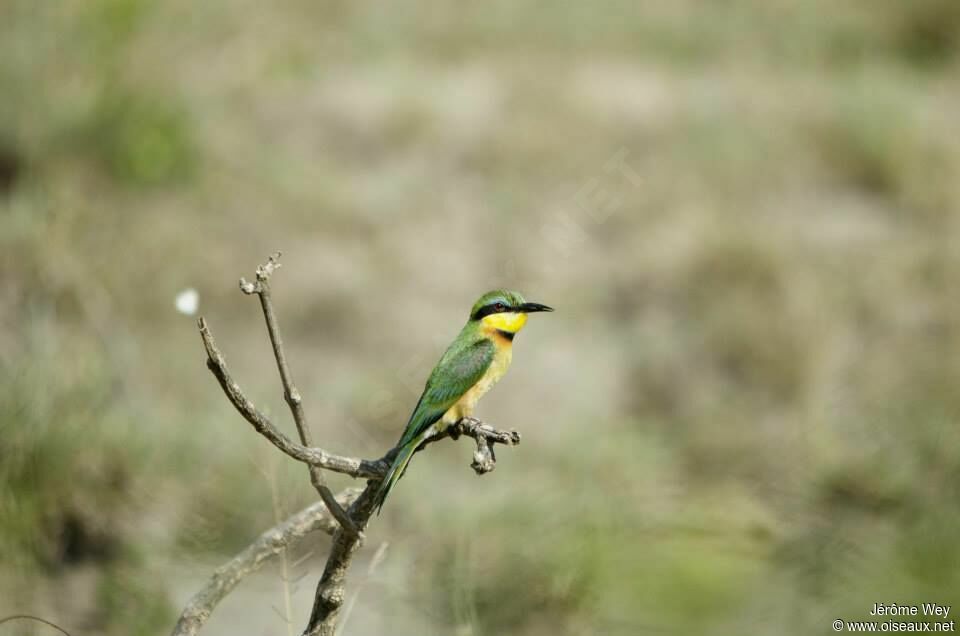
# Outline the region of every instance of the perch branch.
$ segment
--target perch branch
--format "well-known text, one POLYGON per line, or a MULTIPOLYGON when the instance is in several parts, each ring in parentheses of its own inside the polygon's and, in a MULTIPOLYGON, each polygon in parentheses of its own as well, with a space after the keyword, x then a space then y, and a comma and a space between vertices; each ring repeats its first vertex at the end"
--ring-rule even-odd
MULTIPOLYGON (((287 455, 308 465, 312 482, 322 497, 324 506, 318 503, 265 534, 246 551, 217 572, 209 585, 195 597, 181 618, 174 636, 195 634, 214 607, 252 569, 246 564, 263 560, 256 556, 270 547, 273 535, 311 509, 318 515, 325 506, 337 521, 324 517, 324 529, 332 531, 333 541, 330 554, 317 588, 313 610, 304 636, 335 636, 337 620, 345 599, 344 584, 353 557, 363 541, 363 533, 374 511, 377 491, 399 449, 395 446, 380 459, 370 460, 335 455, 313 446, 300 395, 293 383, 284 353, 270 294, 269 277, 279 266, 279 252, 258 268, 256 282, 239 281, 243 293, 259 296, 284 389, 284 395, 293 415, 302 443, 297 443, 286 436, 245 395, 228 371, 225 361, 205 320, 200 317, 198 325, 207 355, 207 366, 216 378, 229 401, 254 429, 287 455), (327 499, 333 499, 325 483, 321 468, 369 480, 359 496, 354 492, 346 510, 336 501, 330 506, 327 499)), ((479 476, 494 470, 496 463, 494 444, 519 445, 520 435, 515 431, 500 431, 474 418, 464 418, 441 433, 425 441, 417 450, 446 437, 457 439, 462 435, 474 439, 477 447, 471 466, 479 476)), ((294 525, 289 530, 292 536, 302 536, 294 525)), ((272 554, 283 548, 283 544, 276 547, 272 554)))
MULTIPOLYGON (((345 598, 345 579, 353 557, 360 544, 356 537, 339 530, 334 536, 331 552, 317 588, 313 609, 305 636, 335 636, 338 617, 345 598)), ((445 437, 456 439, 461 435, 473 438, 477 444, 472 467, 479 476, 494 470, 496 461, 493 446, 497 443, 513 446, 520 443, 520 434, 515 431, 500 431, 474 418, 464 418, 441 433, 425 441, 418 450, 445 437)), ((365 528, 376 507, 376 494, 381 480, 370 480, 363 492, 347 511, 361 530, 365 528)), ((394 448, 386 457, 392 456, 398 449, 394 448)))
MULTIPOLYGON (((256 269, 256 283, 250 283, 240 278, 240 289, 247 295, 256 294, 259 298, 284 391, 284 398, 290 409, 302 444, 307 447, 312 446, 312 436, 306 418, 301 395, 295 385, 287 362, 271 296, 269 281, 273 271, 280 267, 278 252, 269 257, 267 262, 256 269)), ((329 509, 332 516, 345 528, 354 534, 359 532, 355 525, 337 501, 328 486, 321 468, 309 463, 308 468, 312 484, 329 509)))
MULTIPOLYGON (((316 502, 278 525, 265 532, 245 550, 216 571, 205 587, 192 598, 180 617, 171 636, 194 636, 204 625, 219 602, 229 594, 242 579, 260 569, 264 563, 278 554, 284 549, 310 533, 319 530, 331 535, 339 530, 338 523, 328 515, 326 505, 322 502, 316 502)), ((341 492, 337 499, 344 505, 352 504, 360 493, 359 489, 351 488, 341 492)))
POLYGON ((510 446, 519 445, 521 438, 520 433, 516 431, 500 431, 475 418, 469 417, 462 419, 455 425, 447 429, 446 435, 455 440, 461 435, 471 437, 476 441, 477 449, 474 454, 471 466, 479 476, 495 470, 496 458, 493 445, 498 443, 510 446))

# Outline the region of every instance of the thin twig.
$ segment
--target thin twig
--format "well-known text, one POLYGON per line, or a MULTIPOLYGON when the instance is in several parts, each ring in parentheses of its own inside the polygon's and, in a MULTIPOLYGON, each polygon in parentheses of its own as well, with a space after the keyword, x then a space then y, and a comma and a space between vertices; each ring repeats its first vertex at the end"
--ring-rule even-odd
MULTIPOLYGON (((244 279, 240 278, 240 288, 246 295, 255 294, 259 297, 268 332, 284 390, 284 398, 290 409, 302 444, 308 447, 312 446, 312 436, 306 418, 301 395, 295 385, 286 358, 282 340, 271 297, 269 281, 273 272, 280 267, 280 251, 269 257, 267 262, 256 269, 256 284, 249 283, 244 279)), ((356 534, 358 530, 351 519, 337 502, 327 484, 322 470, 314 465, 308 465, 311 482, 332 514, 343 527, 356 534)))
POLYGON ((52 622, 42 618, 30 615, 21 614, 19 615, 15 615, 7 616, 1 619, 0 620, 0 624, 19 620, 28 621, 33 621, 38 622, 51 628, 66 636, 72 636, 66 630, 52 622))
MULTIPOLYGON (((287 636, 293 636, 292 611, 292 604, 289 575, 290 570, 288 557, 289 551, 289 546, 284 546, 280 552, 281 575, 284 606, 283 618, 287 628, 287 636)), ((270 488, 271 501, 275 524, 279 525, 282 521, 281 503, 276 474, 275 460, 271 459, 269 472, 263 471, 270 488)))
MULTIPOLYGON (((245 577, 260 569, 265 562, 278 554, 288 546, 317 529, 329 534, 341 531, 339 524, 329 516, 326 506, 321 502, 316 502, 264 533, 246 549, 226 564, 218 568, 206 586, 193 597, 181 615, 171 636, 194 636, 206 622, 217 605, 245 577)), ((359 489, 351 488, 340 493, 339 500, 345 505, 355 500, 359 493, 359 489)))
POLYGON ((245 419, 262 435, 287 455, 302 462, 322 468, 356 477, 375 479, 381 479, 390 466, 381 460, 371 461, 331 454, 320 448, 303 446, 292 441, 286 436, 249 400, 229 373, 225 361, 216 344, 205 319, 201 317, 197 323, 208 355, 207 366, 217 379, 229 400, 245 419))

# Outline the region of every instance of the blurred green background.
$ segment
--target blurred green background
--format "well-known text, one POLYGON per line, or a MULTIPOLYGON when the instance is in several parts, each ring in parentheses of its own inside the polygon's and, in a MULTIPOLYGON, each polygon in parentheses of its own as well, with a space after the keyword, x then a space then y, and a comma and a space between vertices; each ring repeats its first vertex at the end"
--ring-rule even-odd
MULTIPOLYGON (((396 440, 430 369, 482 291, 503 285, 558 308, 519 336, 511 375, 480 406, 484 420, 524 433, 521 447, 501 450, 497 472, 479 480, 469 469, 470 444, 438 444, 421 454, 378 519, 351 574, 344 634, 542 634, 828 634, 834 618, 863 619, 875 602, 960 604, 960 295, 960 4, 955 0, 795 0, 407 3, 217 0, 3 0, 0 20, 0 615, 28 612, 54 620, 76 635, 167 634, 179 609, 215 567, 270 525, 314 500, 304 468, 280 456, 234 413, 207 372, 194 318, 175 311, 176 294, 193 287, 239 382, 292 435, 257 302, 238 293, 236 282, 276 249, 285 253, 273 290, 291 361, 318 442, 333 451, 377 457, 396 440)), ((245 583, 218 609, 204 634, 299 634, 329 541, 318 535, 245 583)), ((40 627, 4 625, 1 634, 40 633, 40 627)))

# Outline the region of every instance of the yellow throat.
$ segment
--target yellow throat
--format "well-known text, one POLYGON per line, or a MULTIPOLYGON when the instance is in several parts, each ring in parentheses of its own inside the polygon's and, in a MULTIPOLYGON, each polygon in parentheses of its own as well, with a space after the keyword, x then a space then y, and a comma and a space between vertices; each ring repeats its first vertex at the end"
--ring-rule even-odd
POLYGON ((509 334, 516 334, 524 327, 529 316, 523 312, 507 312, 491 314, 482 318, 481 321, 487 333, 492 335, 492 333, 497 331, 509 334))

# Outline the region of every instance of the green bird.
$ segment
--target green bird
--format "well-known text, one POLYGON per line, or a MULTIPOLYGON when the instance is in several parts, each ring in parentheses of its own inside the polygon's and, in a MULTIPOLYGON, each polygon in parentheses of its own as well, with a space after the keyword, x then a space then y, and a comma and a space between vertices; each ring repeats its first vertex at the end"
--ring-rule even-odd
POLYGON ((512 345, 515 335, 525 326, 529 313, 554 311, 551 307, 539 303, 527 302, 520 293, 512 291, 496 290, 484 294, 472 307, 469 320, 436 365, 397 445, 400 450, 379 489, 376 502, 379 510, 388 494, 403 475, 412 456, 424 441, 465 417, 471 417, 478 402, 505 374, 512 362, 512 345))

